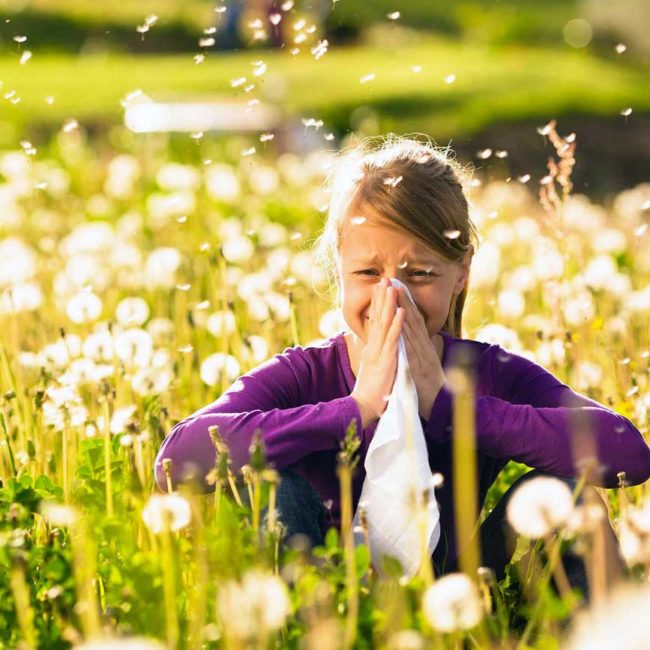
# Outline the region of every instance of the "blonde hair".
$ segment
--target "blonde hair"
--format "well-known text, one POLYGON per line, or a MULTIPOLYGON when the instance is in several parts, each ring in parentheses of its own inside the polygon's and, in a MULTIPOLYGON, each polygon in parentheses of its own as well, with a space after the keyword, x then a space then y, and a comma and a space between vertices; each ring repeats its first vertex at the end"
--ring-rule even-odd
MULTIPOLYGON (((430 142, 390 134, 379 138, 368 138, 341 152, 329 174, 327 182, 330 192, 330 203, 324 228, 314 243, 315 260, 327 273, 331 289, 336 283, 337 258, 341 241, 344 218, 349 211, 368 206, 393 225, 415 237, 450 261, 459 263, 474 242, 478 241, 476 229, 469 216, 469 205, 463 186, 466 174, 452 157, 450 149, 440 149, 430 142)), ((467 282, 461 293, 452 297, 448 316, 443 329, 456 337, 461 337, 463 309, 467 293, 467 282)))

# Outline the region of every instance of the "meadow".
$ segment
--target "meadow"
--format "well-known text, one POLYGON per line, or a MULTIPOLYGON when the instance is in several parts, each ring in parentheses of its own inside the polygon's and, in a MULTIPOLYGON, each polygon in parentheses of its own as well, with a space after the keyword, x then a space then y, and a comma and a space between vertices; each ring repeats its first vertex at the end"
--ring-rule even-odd
MULTIPOLYGON (((603 560, 596 541, 601 523, 588 507, 572 507, 534 540, 522 534, 516 555, 546 547, 552 559, 527 581, 512 568, 500 584, 489 571, 438 578, 423 572, 407 582, 389 562, 383 576, 371 566, 366 546, 352 547, 334 530, 313 554, 299 544, 284 546, 273 504, 278 475, 266 462, 260 441, 243 476, 233 476, 217 431, 213 433, 220 460, 209 477, 216 491, 204 496, 187 486, 167 496, 154 485, 153 458, 173 424, 216 398, 235 378, 288 347, 320 342, 343 327, 324 273, 315 263, 309 246, 320 229, 329 198, 321 183, 335 152, 326 148, 304 155, 274 153, 272 141, 245 137, 187 139, 181 148, 170 136, 121 134, 113 148, 95 148, 82 126, 72 124, 59 131, 42 151, 29 142, 0 154, 0 479, 0 648, 430 648, 594 648, 594 636, 617 646, 625 629, 629 648, 643 633, 643 609, 650 601, 650 488, 646 485, 599 491, 619 539, 627 568, 624 589, 607 611, 585 609, 579 592, 558 594, 550 585, 561 549, 574 542, 596 578, 603 560)), ((556 137, 560 175, 540 159, 535 181, 529 175, 486 183, 477 172, 471 180, 472 216, 482 235, 471 273, 464 336, 496 343, 539 362, 571 386, 628 417, 648 436, 650 400, 650 330, 649 183, 626 190, 600 205, 570 191, 572 139, 556 137)), ((493 487, 485 507, 492 507, 507 486, 527 468, 510 462, 493 487)), ((340 456, 342 478, 354 464, 354 435, 340 456)), ((595 586, 597 606, 614 587, 600 580, 595 586)), ((548 511, 531 507, 530 517, 544 522, 548 511)), ((549 126, 538 137, 555 137, 549 126)))

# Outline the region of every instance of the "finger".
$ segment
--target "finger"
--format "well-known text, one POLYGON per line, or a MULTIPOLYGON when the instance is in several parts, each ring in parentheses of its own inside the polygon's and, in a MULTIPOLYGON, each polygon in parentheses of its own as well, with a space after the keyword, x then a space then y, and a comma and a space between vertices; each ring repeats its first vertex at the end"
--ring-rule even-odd
POLYGON ((396 346, 399 337, 403 330, 403 327, 405 312, 402 307, 397 307, 395 314, 395 316, 392 321, 386 336, 386 347, 390 347, 392 352, 393 346, 396 346))
POLYGON ((396 299, 395 288, 391 286, 385 287, 385 296, 383 305, 381 321, 382 325, 381 329, 384 340, 394 319, 397 305, 396 304, 396 299))

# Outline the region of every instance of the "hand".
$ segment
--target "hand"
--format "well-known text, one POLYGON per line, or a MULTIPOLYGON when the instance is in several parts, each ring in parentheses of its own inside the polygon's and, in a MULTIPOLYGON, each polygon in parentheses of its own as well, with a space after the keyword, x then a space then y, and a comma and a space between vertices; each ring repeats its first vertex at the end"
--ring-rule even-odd
POLYGON ((446 379, 439 356, 432 340, 429 336, 424 319, 414 304, 400 287, 397 295, 398 305, 405 310, 405 319, 402 331, 411 374, 416 387, 418 398, 419 414, 422 419, 428 421, 436 398, 446 379))
POLYGON ((356 400, 362 415, 362 423, 363 429, 371 422, 379 418, 387 406, 387 398, 391 393, 396 374, 397 364, 398 342, 405 316, 405 309, 397 307, 397 292, 388 280, 382 278, 374 287, 369 316, 368 340, 360 356, 360 363, 355 386, 351 395, 356 400))

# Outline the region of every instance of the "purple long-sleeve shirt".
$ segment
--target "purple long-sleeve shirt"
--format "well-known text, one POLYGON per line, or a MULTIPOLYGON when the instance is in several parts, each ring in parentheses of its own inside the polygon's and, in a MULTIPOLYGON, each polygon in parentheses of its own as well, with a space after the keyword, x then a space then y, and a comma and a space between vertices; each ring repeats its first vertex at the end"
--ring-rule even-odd
MULTIPOLYGON (((249 461, 249 448, 255 430, 261 429, 268 461, 279 470, 290 468, 309 482, 331 508, 330 524, 340 525, 339 485, 336 473, 337 454, 349 423, 355 418, 360 432, 362 418, 351 392, 355 384, 343 332, 315 346, 289 348, 239 378, 219 399, 175 425, 161 447, 155 462, 156 481, 163 490, 167 486, 161 460, 172 458, 172 481, 175 485, 191 465, 203 477, 215 466, 215 452, 207 427, 216 424, 229 447, 234 472, 249 461)), ((578 415, 593 434, 604 487, 616 487, 618 472, 625 471, 630 485, 640 484, 650 478, 650 447, 631 422, 594 401, 576 393, 539 365, 496 345, 453 337, 441 331, 444 341, 443 368, 447 369, 457 347, 465 345, 473 355, 476 381, 476 424, 478 459, 479 505, 500 470, 511 459, 558 476, 576 476, 572 455, 572 435, 578 415)), ((435 492, 440 506, 441 526, 453 557, 455 546, 451 434, 452 428, 452 395, 444 386, 436 398, 428 421, 422 420, 431 469, 444 475, 444 485, 435 492)), ((363 461, 377 425, 376 421, 361 432, 360 460, 353 481, 354 508, 359 500, 365 474, 363 461)))

